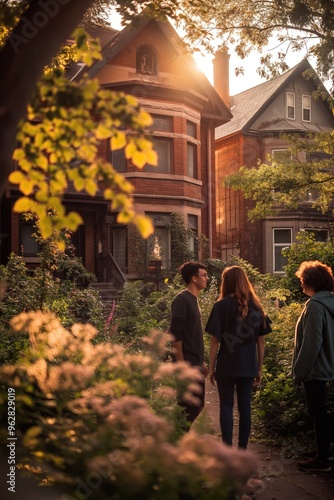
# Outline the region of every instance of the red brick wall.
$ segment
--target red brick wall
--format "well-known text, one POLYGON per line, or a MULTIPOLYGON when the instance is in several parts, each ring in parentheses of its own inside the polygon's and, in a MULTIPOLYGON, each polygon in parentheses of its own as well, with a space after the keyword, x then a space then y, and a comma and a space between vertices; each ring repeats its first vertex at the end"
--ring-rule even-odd
POLYGON ((230 254, 237 255, 246 260, 256 267, 263 269, 263 241, 262 222, 257 222, 253 223, 248 220, 248 209, 253 206, 253 202, 249 200, 244 200, 242 193, 224 186, 224 181, 225 177, 238 171, 241 166, 247 166, 252 167, 257 165, 258 159, 262 157, 262 144, 257 136, 244 136, 239 134, 218 142, 216 153, 217 174, 216 178, 217 182, 217 239, 218 245, 221 249, 221 256, 223 260, 228 260, 230 254))

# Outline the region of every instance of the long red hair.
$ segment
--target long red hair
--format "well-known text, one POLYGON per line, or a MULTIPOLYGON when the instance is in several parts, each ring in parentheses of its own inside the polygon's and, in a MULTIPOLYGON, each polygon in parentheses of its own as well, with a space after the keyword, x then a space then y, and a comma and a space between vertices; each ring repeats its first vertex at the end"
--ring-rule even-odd
POLYGON ((238 301, 239 309, 242 319, 247 318, 249 307, 249 302, 252 302, 257 309, 265 316, 265 313, 259 299, 256 294, 252 285, 243 269, 238 266, 232 266, 225 268, 222 274, 222 281, 221 283, 219 300, 229 295, 232 295, 236 297, 238 301))

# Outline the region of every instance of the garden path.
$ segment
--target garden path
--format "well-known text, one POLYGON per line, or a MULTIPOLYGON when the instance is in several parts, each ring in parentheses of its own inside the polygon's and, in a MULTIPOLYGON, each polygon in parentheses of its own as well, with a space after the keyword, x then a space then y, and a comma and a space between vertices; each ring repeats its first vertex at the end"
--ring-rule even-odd
MULTIPOLYGON (((325 473, 309 473, 303 472, 298 469, 296 458, 285 458, 280 450, 269 446, 257 443, 252 439, 249 445, 249 450, 254 453, 258 461, 260 476, 263 482, 263 490, 255 497, 259 500, 327 500, 334 498, 334 464, 331 472, 325 473)), ((213 428, 217 432, 217 436, 220 436, 219 418, 219 408, 218 395, 215 387, 214 387, 207 381, 206 396, 206 404, 205 411, 213 428)))

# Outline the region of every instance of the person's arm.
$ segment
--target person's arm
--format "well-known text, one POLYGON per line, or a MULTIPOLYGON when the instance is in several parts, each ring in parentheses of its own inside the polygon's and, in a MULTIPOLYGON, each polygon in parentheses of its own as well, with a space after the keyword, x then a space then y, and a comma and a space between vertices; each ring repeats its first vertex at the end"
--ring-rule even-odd
POLYGON ((215 370, 217 355, 219 345, 219 341, 217 337, 213 336, 211 338, 210 346, 209 367, 209 379, 211 384, 215 386, 216 384, 216 377, 215 370))
POLYGON ((258 374, 256 378, 255 376, 254 382, 254 386, 259 386, 261 382, 262 376, 262 369, 264 357, 265 345, 265 337, 266 336, 262 335, 258 337, 257 342, 258 365, 258 374))
POLYGON ((301 323, 299 326, 302 330, 301 344, 299 346, 294 363, 293 371, 294 375, 294 379, 296 383, 302 382, 312 369, 315 362, 323 345, 323 327, 324 323, 323 306, 310 299, 301 317, 301 323))
POLYGON ((182 346, 182 341, 172 341, 171 344, 174 356, 176 361, 184 361, 182 346))

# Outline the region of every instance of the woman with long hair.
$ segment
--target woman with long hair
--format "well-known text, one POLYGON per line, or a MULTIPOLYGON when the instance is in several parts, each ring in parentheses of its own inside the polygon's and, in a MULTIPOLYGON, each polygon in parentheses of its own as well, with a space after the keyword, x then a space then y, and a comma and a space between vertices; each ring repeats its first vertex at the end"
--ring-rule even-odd
POLYGON ((220 407, 220 423, 223 443, 232 446, 233 434, 233 419, 234 393, 236 388, 239 416, 239 432, 238 447, 242 449, 247 448, 251 428, 251 398, 253 386, 258 386, 261 382, 264 353, 264 336, 271 331, 270 323, 249 279, 242 268, 238 266, 231 266, 223 270, 219 297, 212 310, 205 329, 211 336, 209 374, 210 382, 218 388, 220 407))

